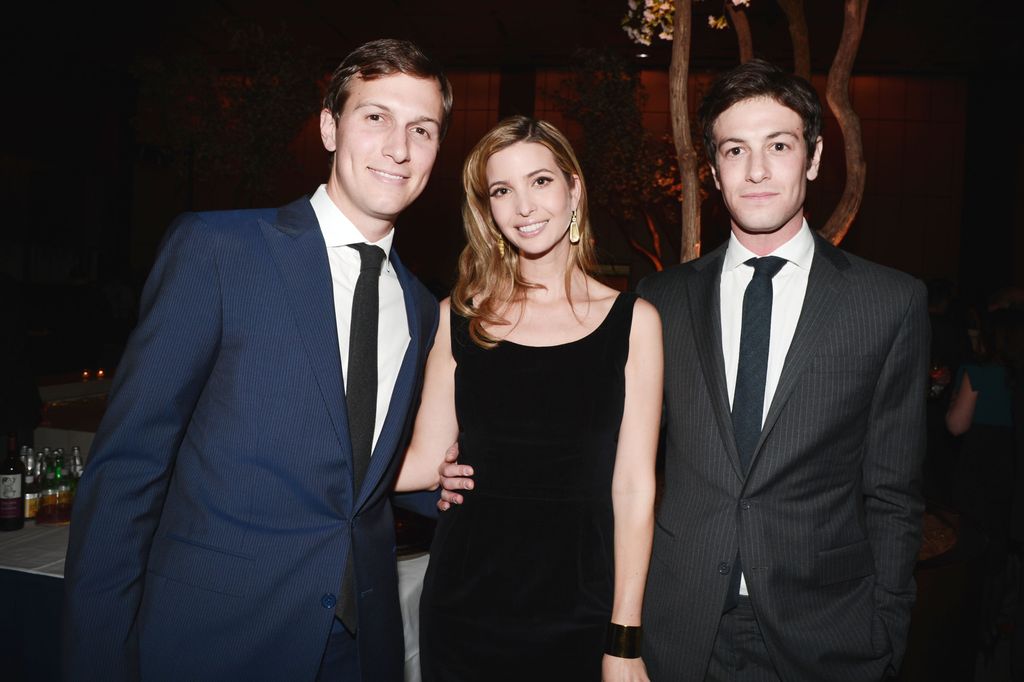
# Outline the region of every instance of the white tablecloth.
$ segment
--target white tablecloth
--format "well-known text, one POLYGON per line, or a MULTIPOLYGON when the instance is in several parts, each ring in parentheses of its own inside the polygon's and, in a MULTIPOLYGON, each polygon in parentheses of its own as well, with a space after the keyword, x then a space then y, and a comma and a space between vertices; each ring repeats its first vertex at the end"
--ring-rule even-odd
POLYGON ((400 603, 403 621, 405 642, 405 682, 420 682, 419 639, 419 604, 424 575, 429 561, 429 554, 424 552, 420 554, 399 557, 397 565, 400 603))
POLYGON ((68 544, 69 525, 57 526, 38 525, 29 520, 21 530, 0 533, 0 568, 63 578, 65 558, 68 544))
MULTIPOLYGON (((6 569, 49 576, 62 579, 68 542, 69 526, 38 526, 33 522, 28 522, 22 530, 0 533, 0 570, 6 569)), ((418 641, 419 623, 419 602, 423 578, 429 558, 427 553, 398 558, 399 591, 406 645, 405 676, 406 682, 420 682, 418 641)))

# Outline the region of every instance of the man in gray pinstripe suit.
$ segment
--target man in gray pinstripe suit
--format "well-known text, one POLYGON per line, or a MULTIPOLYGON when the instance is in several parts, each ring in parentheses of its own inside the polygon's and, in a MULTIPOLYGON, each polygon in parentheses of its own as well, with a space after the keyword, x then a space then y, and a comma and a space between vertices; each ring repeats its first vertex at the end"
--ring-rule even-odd
POLYGON ((924 286, 912 278, 838 250, 810 230, 802 212, 807 181, 816 178, 822 149, 820 103, 809 83, 756 59, 723 75, 704 98, 700 113, 712 172, 733 221, 729 243, 702 258, 645 279, 639 292, 658 307, 664 326, 667 445, 664 495, 658 516, 644 611, 644 658, 654 681, 725 680, 882 680, 897 671, 903 653, 915 591, 912 573, 920 540, 919 466, 923 455, 928 324, 924 286), (753 436, 745 447, 737 411, 749 411, 751 375, 756 383, 753 436), (757 373, 749 371, 749 349, 759 341, 768 360, 757 373), (758 272, 767 295, 744 309, 744 299, 758 272))

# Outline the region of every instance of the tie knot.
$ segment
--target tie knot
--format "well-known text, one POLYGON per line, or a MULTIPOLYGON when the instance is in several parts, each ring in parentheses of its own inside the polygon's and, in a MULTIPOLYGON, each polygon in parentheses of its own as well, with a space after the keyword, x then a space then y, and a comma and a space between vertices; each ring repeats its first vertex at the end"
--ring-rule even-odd
POLYGON ((754 268, 754 277, 763 276, 770 279, 774 277, 788 261, 784 258, 773 256, 765 256, 767 257, 751 258, 744 263, 754 268))
POLYGON ((363 243, 356 243, 347 245, 359 252, 361 260, 361 272, 372 271, 380 272, 382 264, 386 256, 385 252, 379 247, 371 244, 363 243))

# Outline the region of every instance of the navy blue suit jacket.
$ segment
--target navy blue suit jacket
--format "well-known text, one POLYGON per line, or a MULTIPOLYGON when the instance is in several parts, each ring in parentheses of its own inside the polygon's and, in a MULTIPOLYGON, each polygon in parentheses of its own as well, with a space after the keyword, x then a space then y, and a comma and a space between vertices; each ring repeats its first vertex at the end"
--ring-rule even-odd
POLYGON ((67 564, 63 652, 68 679, 312 680, 329 634, 348 552, 354 552, 360 627, 360 663, 365 680, 402 680, 403 659, 402 625, 397 593, 393 522, 389 496, 421 388, 423 366, 438 323, 437 300, 390 254, 403 289, 411 338, 362 489, 355 491, 331 280, 325 244, 311 204, 304 198, 280 209, 185 214, 171 226, 145 289, 140 322, 119 365, 114 390, 76 499, 67 564))

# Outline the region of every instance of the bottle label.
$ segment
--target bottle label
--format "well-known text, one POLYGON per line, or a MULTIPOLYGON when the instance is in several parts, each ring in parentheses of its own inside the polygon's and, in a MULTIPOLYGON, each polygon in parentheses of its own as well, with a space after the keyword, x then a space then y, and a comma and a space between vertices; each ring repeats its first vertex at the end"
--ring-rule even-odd
POLYGON ((23 510, 19 500, 17 499, 12 500, 8 499, 0 499, 0 519, 16 519, 20 518, 23 510))
POLYGON ((39 493, 26 493, 25 498, 25 502, 24 515, 26 519, 35 519, 38 513, 39 501, 39 493))
POLYGON ((21 485, 22 477, 20 473, 13 475, 0 475, 0 500, 7 500, 11 499, 18 500, 21 496, 21 485))
POLYGON ((22 518, 23 510, 21 499, 21 474, 14 475, 0 475, 0 519, 18 519, 22 518))

